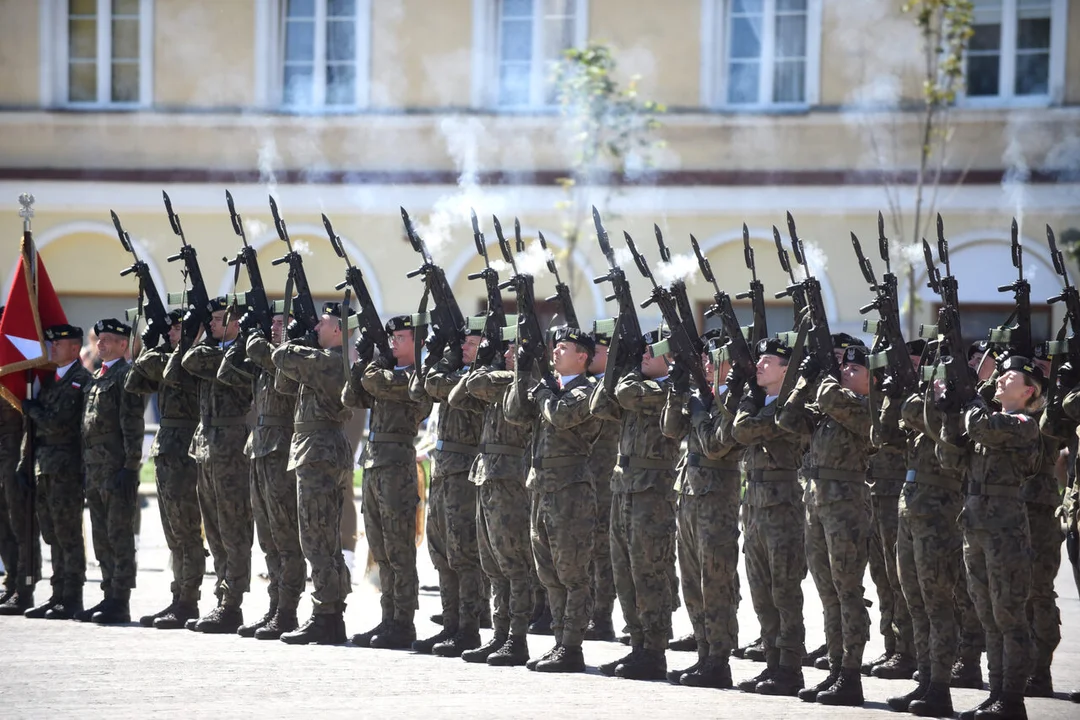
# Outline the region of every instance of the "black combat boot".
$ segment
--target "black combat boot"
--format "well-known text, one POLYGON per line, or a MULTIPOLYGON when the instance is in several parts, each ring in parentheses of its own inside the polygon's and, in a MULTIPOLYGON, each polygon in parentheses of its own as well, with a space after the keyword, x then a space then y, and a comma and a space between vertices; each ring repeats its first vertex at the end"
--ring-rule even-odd
POLYGON ((885 661, 874 665, 871 674, 874 677, 882 679, 910 679, 917 668, 915 659, 909 655, 899 653, 895 653, 885 661))
POLYGON ((696 637, 691 633, 669 642, 668 649, 675 651, 696 652, 698 649, 698 643, 696 637))
POLYGON ((802 657, 802 665, 805 667, 815 667, 815 663, 818 659, 827 656, 827 645, 823 645, 808 653, 802 657))
POLYGON ((840 676, 840 662, 838 661, 833 664, 827 677, 820 683, 812 687, 803 689, 798 692, 799 699, 808 702, 815 702, 819 694, 831 688, 838 680, 840 676))
POLYGON ((732 689, 733 682, 729 661, 725 658, 710 655, 703 660, 695 670, 683 674, 680 678, 680 685, 692 687, 705 687, 717 689, 732 689))
POLYGON ((92 618, 92 622, 102 625, 117 625, 131 623, 130 609, 129 604, 130 591, 121 591, 115 593, 106 606, 93 614, 92 618))
POLYGON ((586 668, 581 646, 570 647, 563 645, 558 645, 550 657, 538 662, 534 668, 536 672, 557 673, 577 673, 584 672, 586 668))
POLYGON ((976 711, 974 720, 1028 720, 1023 692, 1002 692, 997 700, 984 709, 976 711))
POLYGON ((796 697, 805 684, 801 667, 788 667, 780 664, 770 677, 757 685, 754 691, 756 694, 778 696, 785 696, 796 697))
POLYGON ((988 708, 996 702, 1000 697, 1001 693, 1000 686, 996 687, 992 682, 989 696, 982 702, 973 708, 964 711, 959 714, 960 720, 975 720, 977 712, 988 708))
POLYGON ((6 603, 10 598, 16 594, 16 590, 14 589, 4 588, 0 593, 0 606, 6 603))
POLYGON ((383 631, 372 637, 369 647, 379 649, 411 649, 416 639, 416 632, 414 624, 411 618, 403 619, 390 620, 390 622, 383 631))
POLYGON ((1080 691, 1076 691, 1069 693, 1069 700, 1074 703, 1080 703, 1080 691))
POLYGON ((489 641, 474 649, 463 651, 460 656, 465 662, 474 663, 482 663, 486 662, 489 656, 503 646, 508 638, 508 633, 504 632, 496 632, 489 641))
POLYGON ((914 715, 922 717, 952 717, 954 713, 949 684, 944 683, 929 683, 925 694, 919 698, 910 700, 907 711, 914 715))
MULTIPOLYGON (((61 603, 62 597, 57 590, 51 597, 42 604, 35 607, 31 607, 20 613, 5 613, 8 614, 21 614, 30 619, 44 619, 47 612, 61 603)), ((0 610, 2 610, 3 606, 0 606, 0 610)))
POLYGON ((594 640, 599 641, 614 642, 616 638, 610 613, 600 617, 594 616, 590 621, 585 631, 584 640, 594 640))
POLYGON ((441 657, 460 657, 463 651, 477 649, 481 645, 479 630, 475 623, 460 624, 458 631, 451 637, 432 646, 432 654, 441 657))
POLYGON ((929 689, 930 685, 930 668, 920 668, 919 672, 920 678, 916 687, 910 692, 901 696, 896 696, 888 698, 886 702, 891 709, 898 712, 908 712, 910 703, 923 697, 929 689))
POLYGON ((444 615, 441 613, 436 613, 429 617, 430 621, 435 624, 440 626, 444 624, 444 615))
POLYGON ((337 645, 344 644, 347 640, 340 612, 314 614, 304 625, 293 631, 284 633, 278 638, 284 643, 296 645, 316 644, 321 645, 337 645))
POLYGON ((282 634, 296 630, 298 626, 298 622, 295 608, 286 608, 279 606, 274 615, 266 624, 256 629, 254 633, 254 637, 259 640, 271 640, 280 639, 282 634))
POLYGON ((815 702, 825 705, 858 707, 863 705, 864 699, 861 682, 861 672, 857 669, 841 669, 839 677, 832 687, 819 693, 815 702))
POLYGON ((1037 669, 1028 679, 1025 688, 1024 695, 1027 697, 1043 697, 1048 698, 1054 696, 1053 683, 1050 668, 1046 667, 1037 669))
POLYGON ((643 649, 641 646, 634 646, 629 654, 615 660, 599 665, 598 669, 604 676, 615 677, 616 668, 620 665, 632 662, 643 649))
POLYGON ((667 676, 668 682, 675 685, 681 685, 681 678, 683 674, 696 671, 708 656, 707 651, 703 653, 699 650, 698 660, 692 665, 683 669, 676 669, 668 671, 667 676))
POLYGON ((83 593, 80 586, 78 589, 65 594, 61 603, 48 610, 45 615, 45 619, 56 620, 69 620, 74 619, 79 612, 83 611, 83 593))
POLYGON ((449 627, 445 626, 440 632, 433 636, 425 639, 414 641, 411 645, 412 650, 421 654, 431 654, 434 646, 452 638, 457 632, 457 624, 449 627))
POLYGON ((744 659, 745 652, 748 648, 761 645, 762 639, 759 637, 747 645, 735 648, 731 653, 731 657, 739 659, 744 659))
POLYGON ((195 623, 195 631, 210 634, 234 634, 243 623, 243 614, 240 606, 226 605, 222 604, 215 608, 195 623))
POLYGON ((527 639, 526 634, 516 635, 510 634, 503 645, 486 658, 487 665, 499 667, 525 666, 529 661, 527 639))
POLYGON ((950 684, 952 688, 983 689, 984 685, 981 668, 980 655, 973 658, 958 658, 953 665, 950 684))
POLYGON ((746 648, 743 654, 743 659, 754 662, 767 662, 765 647, 761 644, 757 644, 746 648))
POLYGON ((829 658, 827 656, 823 656, 818 658, 814 661, 814 668, 821 670, 830 670, 832 665, 829 658))
POLYGON ((266 614, 252 623, 239 626, 236 632, 239 636, 247 638, 254 638, 257 630, 268 624, 274 617, 277 611, 278 602, 272 601, 266 614))
POLYGON ((620 664, 615 670, 615 677, 634 680, 665 680, 667 671, 666 655, 663 650, 654 650, 642 649, 636 659, 631 659, 628 663, 620 664))
POLYGON ((865 662, 861 666, 861 673, 865 676, 871 676, 873 668, 886 662, 892 658, 894 653, 886 649, 886 652, 881 656, 865 662))
POLYGON ((174 594, 171 603, 163 609, 150 615, 144 615, 139 618, 139 624, 143 627, 150 628, 154 626, 154 621, 158 618, 170 613, 178 602, 178 595, 174 594))
POLYGON ((552 624, 552 617, 549 605, 545 602, 539 616, 529 624, 528 631, 531 634, 546 635, 553 635, 552 624))
POLYGON ((539 657, 537 658, 532 658, 528 659, 525 665, 528 670, 535 671, 536 667, 540 662, 548 660, 552 658, 562 645, 557 644, 556 645, 539 657))
POLYGON ((756 676, 738 683, 738 687, 742 692, 755 693, 758 685, 770 679, 778 666, 778 662, 775 661, 771 663, 768 663, 766 668, 756 676))
POLYGON ((33 608, 34 599, 32 590, 20 589, 8 597, 4 603, 0 604, 0 616, 11 616, 24 615, 33 608))
POLYGON ((95 605, 85 609, 81 612, 76 614, 75 619, 80 622, 90 622, 94 614, 104 608, 106 604, 112 595, 112 591, 107 589, 104 593, 104 597, 100 602, 95 605))
POLYGON ((161 630, 172 630, 185 628, 187 622, 193 620, 197 620, 199 615, 197 603, 193 601, 188 602, 180 601, 174 607, 168 614, 158 618, 154 621, 153 628, 161 630))
POLYGON ((356 647, 370 647, 371 639, 379 634, 387 631, 390 623, 393 622, 393 617, 384 615, 380 621, 375 627, 368 631, 353 635, 351 641, 356 647))

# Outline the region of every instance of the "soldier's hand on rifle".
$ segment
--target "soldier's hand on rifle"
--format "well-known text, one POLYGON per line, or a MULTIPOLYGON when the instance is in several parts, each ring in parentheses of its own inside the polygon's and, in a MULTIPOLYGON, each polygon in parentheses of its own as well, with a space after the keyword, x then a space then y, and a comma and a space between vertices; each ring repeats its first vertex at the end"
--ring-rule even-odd
POLYGON ((765 398, 766 396, 765 389, 758 385, 756 374, 749 378, 746 384, 746 387, 749 391, 749 396, 758 408, 764 406, 765 398))
POLYGON ((358 359, 361 363, 367 363, 372 360, 375 349, 374 344, 363 330, 358 335, 354 345, 357 353, 358 359))
POLYGON ((532 353, 528 351, 528 349, 520 345, 516 348, 516 366, 520 371, 521 373, 526 374, 531 370, 535 359, 532 353))
POLYGON ((894 376, 889 375, 885 377, 880 386, 881 393, 891 399, 901 399, 904 389, 894 376))
POLYGON ((818 359, 812 355, 809 355, 803 359, 798 368, 800 377, 808 381, 814 380, 820 376, 824 368, 818 359))
POLYGON ((690 377, 689 373, 681 363, 675 363, 670 366, 669 375, 674 391, 682 396, 690 392, 690 377))
POLYGON ((444 351, 446 346, 445 339, 437 333, 430 334, 425 343, 426 352, 432 364, 443 357, 444 351))
POLYGON ((476 358, 474 364, 479 367, 486 367, 492 364, 496 357, 496 343, 492 342, 490 338, 484 337, 477 350, 476 358))
POLYGON ((463 351, 461 345, 453 343, 447 346, 444 352, 444 359, 447 363, 450 370, 455 371, 463 367, 463 351))
POLYGON ((262 335, 261 328, 254 313, 248 311, 241 316, 238 321, 240 332, 243 337, 249 337, 254 334, 262 335))
POLYGON ((1057 377, 1057 387, 1061 390, 1067 392, 1077 385, 1080 380, 1080 374, 1070 361, 1067 361, 1059 367, 1057 377))
POLYGON ((737 366, 732 365, 725 380, 728 393, 734 393, 740 396, 743 395, 746 379, 737 366))
POLYGON ((383 355, 381 352, 377 352, 374 356, 372 363, 375 367, 384 370, 388 370, 393 369, 396 363, 395 357, 391 354, 383 355))
POLYGON ((307 332, 305 324, 296 319, 292 319, 289 323, 286 329, 286 336, 288 340, 299 340, 303 338, 307 332))
POLYGON ((941 411, 947 413, 957 413, 963 408, 955 388, 951 383, 948 383, 940 397, 935 402, 935 406, 941 411))
POLYGON ((156 347, 160 341, 161 337, 159 332, 154 328, 147 326, 140 334, 140 339, 144 349, 152 349, 156 347))

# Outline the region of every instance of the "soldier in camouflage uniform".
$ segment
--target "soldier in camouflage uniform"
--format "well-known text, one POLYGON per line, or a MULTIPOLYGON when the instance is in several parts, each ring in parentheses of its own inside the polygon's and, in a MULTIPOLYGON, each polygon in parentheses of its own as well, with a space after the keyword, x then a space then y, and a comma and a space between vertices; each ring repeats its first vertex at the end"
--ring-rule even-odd
MULTIPOLYGON (((597 520, 592 567, 593 614, 585 634, 585 640, 615 641, 612 617, 616 595, 611 557, 610 533, 611 511, 611 478, 617 457, 620 423, 613 420, 604 420, 601 432, 593 446, 589 461, 596 487, 597 503, 597 520)), ((598 382, 602 382, 606 369, 611 339, 605 332, 593 332, 593 337, 596 350, 588 371, 598 382)))
POLYGON ((436 430, 437 444, 432 454, 431 481, 428 501, 427 534, 429 554, 438 572, 443 615, 443 629, 434 636, 414 643, 412 648, 419 653, 432 653, 445 657, 459 657, 463 651, 480 647, 479 622, 485 603, 483 580, 476 534, 476 487, 469 479, 469 472, 478 450, 485 404, 473 398, 454 408, 448 402, 450 393, 468 371, 480 342, 480 331, 466 328, 466 339, 460 348, 449 348, 444 356, 436 336, 434 348, 429 343, 429 362, 436 361, 422 376, 418 372, 411 381, 410 392, 414 400, 421 403, 425 397, 440 404, 436 430))
POLYGON ((831 705, 862 706, 863 700, 860 670, 864 646, 869 638, 869 618, 863 599, 864 592, 862 582, 866 568, 870 527, 866 481, 867 459, 869 451, 870 415, 866 397, 869 391, 869 375, 866 365, 866 348, 852 345, 845 349, 839 380, 827 374, 815 356, 805 358, 799 368, 800 378, 777 420, 781 427, 803 432, 810 427, 813 433, 801 472, 806 479, 806 545, 807 563, 821 597, 831 676, 840 670, 833 685, 800 691, 801 700, 831 705))
MULTIPOLYGON (((663 435, 659 421, 671 385, 666 356, 655 356, 648 346, 638 365, 621 374, 612 397, 603 385, 598 385, 590 401, 590 410, 597 418, 620 421, 619 455, 612 477, 612 518, 611 527, 612 561, 618 597, 630 632, 632 652, 625 657, 599 667, 602 673, 632 679, 665 679, 667 673, 666 652, 674 603, 670 567, 674 558, 674 541, 676 498, 674 490, 675 466, 680 443, 663 435)), ((647 346, 660 341, 660 333, 652 330, 643 337, 647 346)))
POLYGON ((188 621, 184 626, 195 631, 214 634, 233 633, 243 624, 242 601, 250 586, 253 527, 248 457, 241 452, 248 433, 248 416, 252 402, 252 385, 232 386, 221 381, 218 377, 225 351, 238 340, 239 328, 235 312, 229 312, 227 298, 221 296, 211 301, 210 337, 185 350, 183 342, 175 349, 166 367, 165 381, 174 384, 182 383, 182 370, 198 378, 200 422, 193 436, 189 452, 199 467, 198 492, 206 538, 212 555, 217 582, 215 590, 218 605, 202 617, 188 621))
POLYGON ((550 599, 555 646, 544 655, 529 660, 525 667, 540 672, 583 672, 585 668, 581 645, 592 612, 589 569, 596 524, 596 493, 587 456, 600 431, 600 421, 590 414, 589 398, 597 381, 585 374, 595 347, 590 336, 576 328, 563 327, 556 336, 551 367, 558 377, 547 373, 534 385, 538 369, 532 354, 519 349, 513 383, 503 402, 507 420, 520 425, 535 426, 532 442, 530 468, 525 485, 530 491, 530 538, 537 571, 550 599))
MULTIPOLYGON (((33 463, 21 461, 18 474, 34 474, 37 490, 37 516, 44 541, 50 545, 53 569, 51 598, 45 604, 25 611, 26 618, 70 619, 83 610, 83 589, 86 573, 83 527, 84 490, 82 477, 80 436, 83 405, 83 388, 90 383, 90 373, 78 362, 84 333, 83 329, 65 324, 48 327, 44 333, 51 361, 58 366, 52 377, 43 378, 37 398, 23 400, 23 410, 33 423, 33 463)), ((9 575, 17 571, 17 565, 12 565, 9 575)))
POLYGON ((379 567, 382 617, 372 630, 352 636, 354 645, 365 647, 408 649, 416 638, 414 616, 418 603, 419 586, 416 565, 415 519, 419 497, 417 490, 414 441, 420 424, 430 413, 432 404, 428 397, 415 401, 409 396, 409 384, 415 368, 414 331, 411 315, 391 317, 386 323, 392 357, 372 357, 374 346, 363 334, 357 341, 359 359, 352 366, 348 383, 342 393, 345 406, 371 409, 368 438, 360 462, 364 470, 362 511, 367 542, 379 567))
POLYGON ((130 621, 129 598, 136 581, 134 525, 144 431, 144 404, 141 396, 125 391, 124 384, 131 367, 125 358, 132 328, 112 318, 96 322, 97 348, 103 365, 90 381, 83 386, 84 399, 82 421, 82 465, 86 481, 86 499, 90 512, 93 546, 102 574, 103 602, 76 615, 76 619, 103 624, 126 623, 130 621))
POLYGON ((173 559, 172 603, 160 612, 140 618, 141 625, 163 629, 181 629, 188 620, 198 616, 198 601, 205 568, 206 556, 201 534, 201 517, 197 489, 197 466, 188 453, 193 433, 199 421, 198 382, 190 373, 181 371, 178 383, 172 384, 164 381, 166 365, 181 336, 181 314, 176 310, 170 314, 171 328, 162 345, 149 329, 143 333, 143 350, 135 360, 125 382, 126 391, 146 395, 158 392, 158 405, 161 415, 158 430, 149 452, 154 464, 158 503, 164 535, 173 559))
POLYGON ((801 584, 807 573, 804 532, 804 508, 797 473, 810 433, 809 427, 788 430, 777 423, 781 404, 777 403, 792 351, 778 339, 762 339, 756 348, 758 360, 754 378, 744 378, 737 374, 728 377, 728 388, 749 384, 751 391, 742 393, 731 429, 732 440, 746 446, 745 467, 747 483, 744 501, 746 536, 744 542, 747 578, 752 602, 761 627, 767 669, 760 674, 739 684, 741 691, 753 692, 767 681, 771 684, 762 688, 771 692, 778 691, 789 685, 802 685, 801 663, 804 652, 803 596, 801 584))
POLYGON ((298 388, 295 382, 278 378, 271 356, 271 350, 282 342, 285 320, 282 314, 273 315, 269 339, 251 312, 240 318, 242 339, 227 348, 217 378, 227 385, 252 388, 257 419, 245 446, 245 453, 250 459, 250 494, 257 539, 265 557, 268 577, 269 610, 261 619, 237 628, 239 636, 271 640, 297 628, 296 608, 305 585, 306 569, 298 531, 297 486, 295 473, 287 469, 293 425, 293 415, 298 388))
POLYGON ((297 482, 300 542, 305 558, 311 564, 313 616, 297 630, 282 634, 279 639, 290 644, 343 644, 347 639, 343 615, 346 608, 345 598, 351 591, 351 578, 343 558, 340 528, 345 485, 353 480, 353 451, 343 429, 353 412, 342 404, 342 393, 346 383, 347 358, 343 357, 348 317, 355 312, 333 301, 323 305, 321 318, 313 330, 308 331, 295 321, 290 324, 290 340, 273 351, 271 356, 279 375, 300 384, 295 406, 292 442, 287 470, 295 471, 297 482))
POLYGON ((531 441, 532 425, 514 425, 505 418, 504 403, 514 377, 516 344, 508 344, 503 356, 506 370, 495 366, 493 356, 499 345, 484 338, 475 365, 450 394, 449 402, 452 407, 460 407, 471 398, 485 403, 480 449, 469 476, 478 488, 477 521, 478 544, 482 569, 491 583, 494 605, 492 639, 479 647, 462 653, 463 661, 476 663, 485 662, 494 666, 521 666, 528 661, 527 633, 531 606, 530 567, 534 564, 529 534, 529 497, 525 484, 527 469, 525 458, 531 441))

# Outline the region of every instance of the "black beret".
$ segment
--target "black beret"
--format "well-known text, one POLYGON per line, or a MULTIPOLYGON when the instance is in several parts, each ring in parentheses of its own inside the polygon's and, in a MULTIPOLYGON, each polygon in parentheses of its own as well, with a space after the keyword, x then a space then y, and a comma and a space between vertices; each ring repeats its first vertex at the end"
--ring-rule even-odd
POLYGON ((1049 345, 1047 342, 1040 342, 1035 345, 1033 359, 1038 360, 1047 361, 1052 360, 1053 356, 1050 352, 1049 345))
POLYGON ((968 359, 970 359, 977 354, 986 352, 989 346, 986 340, 980 340, 971 343, 968 350, 968 359))
POLYGON ((1002 362, 1000 369, 1002 374, 1011 370, 1014 370, 1028 376, 1041 386, 1045 383, 1045 377, 1041 369, 1031 359, 1018 355, 1012 355, 1002 362))
POLYGON ((915 339, 905 343, 909 355, 916 355, 920 356, 924 353, 926 345, 926 341, 922 339, 915 339))
POLYGON ((855 364, 867 366, 868 356, 867 347, 860 345, 850 345, 845 350, 843 360, 843 364, 855 364))
POLYGON ((602 346, 609 347, 611 343, 612 339, 610 326, 614 323, 614 319, 607 319, 593 322, 593 329, 590 334, 597 346, 602 346))
POLYGON ((83 339, 84 333, 82 328, 68 324, 58 324, 49 327, 44 330, 44 336, 46 341, 65 339, 83 339))
POLYGON ((610 347, 611 341, 611 336, 605 333, 595 331, 589 334, 593 340, 595 345, 598 346, 610 347))
POLYGON ((170 325, 174 325, 181 322, 184 314, 184 312, 180 310, 170 310, 166 316, 170 325))
POLYGON ((211 298, 208 303, 208 310, 212 313, 226 310, 229 305, 229 298, 226 296, 218 296, 220 297, 211 298))
POLYGON ((757 344, 756 349, 758 356, 765 355, 773 355, 780 358, 789 359, 792 354, 792 349, 780 340, 776 338, 762 338, 757 344))
POLYGON ((563 342, 571 342, 586 348, 591 352, 595 350, 595 342, 590 333, 587 333, 578 328, 567 326, 560 326, 554 331, 553 340, 554 343, 563 342))
MULTIPOLYGON (((322 305, 322 314, 340 318, 342 317, 342 302, 327 301, 322 305)), ((349 306, 346 313, 346 317, 355 315, 355 310, 349 306)))
POLYGON ((833 347, 835 349, 845 349, 854 346, 866 347, 863 341, 847 333, 832 333, 833 347))
POLYGON ((398 315, 387 320, 385 324, 385 329, 387 333, 392 333, 397 331, 414 329, 413 319, 412 315, 398 315))
POLYGON ((643 333, 643 339, 646 345, 653 345, 670 336, 669 330, 665 327, 660 329, 647 331, 648 332, 643 333))
POLYGON ((105 333, 120 335, 126 337, 130 336, 132 330, 131 326, 124 324, 120 320, 113 318, 99 320, 94 326, 94 330, 97 335, 105 333))

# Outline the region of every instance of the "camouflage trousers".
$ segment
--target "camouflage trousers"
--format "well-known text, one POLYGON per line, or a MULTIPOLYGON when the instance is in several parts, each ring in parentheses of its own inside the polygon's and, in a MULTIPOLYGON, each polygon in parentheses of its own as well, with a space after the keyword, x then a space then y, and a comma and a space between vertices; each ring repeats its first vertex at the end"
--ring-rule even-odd
POLYGON ((193 603, 198 601, 206 563, 206 555, 201 534, 201 520, 197 484, 198 469, 196 463, 188 456, 159 455, 154 458, 155 474, 160 516, 166 543, 172 555, 172 566, 173 578, 171 589, 174 598, 182 602, 193 603))
POLYGON ((84 469, 86 476, 86 500, 90 514, 93 548, 102 573, 101 589, 108 595, 125 598, 136 585, 136 575, 134 533, 134 519, 138 489, 138 479, 133 483, 123 483, 118 480, 119 466, 107 465, 85 465, 84 469))
POLYGON ((476 517, 477 488, 469 479, 469 472, 463 472, 433 477, 429 491, 427 526, 429 556, 439 575, 440 594, 445 628, 454 628, 461 625, 477 627, 486 602, 483 573, 480 566, 476 517))
POLYGON ((362 492, 362 511, 366 538, 373 556, 378 564, 381 594, 380 601, 383 621, 396 620, 411 623, 418 604, 419 583, 417 573, 416 536, 416 509, 419 499, 417 488, 417 470, 411 461, 405 465, 389 465, 364 469, 362 492))
POLYGON ((703 495, 680 495, 678 510, 678 558, 684 599, 698 645, 699 655, 703 653, 726 660, 737 642, 738 572, 739 549, 738 545, 739 481, 736 477, 733 482, 725 482, 721 488, 703 495))
POLYGON ((764 507, 746 506, 744 514, 746 533, 744 543, 747 577, 753 606, 759 621, 762 642, 767 654, 778 658, 779 663, 787 667, 799 667, 805 651, 805 630, 803 614, 803 596, 801 584, 807 573, 807 556, 805 550, 804 518, 802 502, 777 504, 764 507))
POLYGON ((1031 590, 1027 603, 1027 615, 1033 638, 1033 666, 1035 672, 1049 671, 1055 651, 1060 641, 1060 616, 1054 584, 1060 567, 1063 537, 1055 506, 1027 503, 1026 507, 1029 523, 1032 551, 1034 555, 1031 590))
POLYGON ((831 661, 839 660, 844 669, 859 669, 862 663, 864 647, 869 638, 869 615, 865 606, 863 580, 867 565, 870 531, 870 519, 865 502, 859 499, 851 501, 845 500, 819 505, 809 501, 806 507, 806 554, 808 567, 822 602, 827 652, 831 661))
POLYGON ((477 520, 478 544, 481 566, 491 585, 493 604, 493 627, 496 634, 503 633, 522 635, 527 633, 532 605, 530 568, 533 564, 530 534, 530 511, 529 492, 521 481, 506 479, 489 480, 478 486, 477 520))
POLYGON ((591 564, 591 591, 593 598, 593 616, 599 618, 610 618, 615 605, 616 593, 611 556, 610 533, 611 484, 607 476, 596 480, 596 498, 597 514, 593 556, 591 564))
POLYGON ((977 662, 982 654, 986 649, 986 642, 985 633, 970 594, 965 563, 961 559, 957 581, 953 591, 954 605, 954 613, 959 630, 957 654, 958 658, 971 662, 977 662))
POLYGON ((916 661, 920 668, 930 668, 931 682, 948 684, 956 656, 959 627, 954 614, 953 594, 962 561, 962 533, 955 519, 959 512, 960 498, 959 493, 951 493, 951 501, 943 506, 943 512, 932 515, 908 515, 899 518, 897 541, 897 566, 912 624, 916 661))
POLYGON ((871 494, 872 520, 868 561, 871 577, 876 589, 880 608, 880 619, 879 630, 884 640, 885 651, 889 654, 897 653, 914 658, 912 622, 899 577, 897 563, 898 504, 899 496, 871 494))
POLYGON ((295 472, 288 470, 288 450, 282 450, 252 459, 250 493, 257 540, 265 558, 269 580, 268 589, 271 605, 287 611, 295 609, 305 588, 306 570, 299 534, 297 482, 295 472))
POLYGON ((351 591, 351 576, 343 558, 340 528, 344 495, 344 484, 352 481, 352 469, 329 462, 319 461, 296 466, 299 539, 304 556, 311 566, 313 613, 318 614, 334 614, 345 610, 345 599, 351 591))
POLYGON ((38 524, 33 522, 36 503, 31 502, 32 494, 28 489, 20 485, 15 474, 20 454, 20 435, 0 435, 0 527, 0 557, 5 565, 4 589, 16 590, 21 582, 25 587, 26 575, 30 575, 32 585, 41 579, 41 559, 38 524), (27 541, 31 533, 34 540, 27 541))
POLYGON ((250 586, 253 527, 250 480, 250 463, 248 458, 238 451, 233 456, 210 459, 198 464, 198 494, 206 537, 213 559, 214 568, 217 578, 215 594, 226 606, 239 606, 250 586))
MULTIPOLYGON (((51 583, 53 596, 60 598, 81 592, 86 580, 86 564, 83 525, 84 492, 82 476, 77 472, 64 475, 38 474, 36 496, 37 516, 43 539, 50 547, 52 562, 52 574, 51 583)), ((15 565, 9 573, 14 575, 15 565)))
POLYGON ((592 615, 589 566, 595 537, 596 511, 595 491, 591 483, 573 483, 554 492, 531 493, 530 529, 532 550, 539 579, 546 590, 552 616, 552 626, 556 642, 571 647, 580 647, 583 640, 584 632, 592 615))
POLYGON ((964 558, 970 595, 985 632, 988 674, 991 687, 1000 687, 1003 692, 1023 693, 1032 668, 1032 639, 1026 613, 1026 604, 1031 588, 1032 548, 1026 524, 1022 527, 964 530, 964 558))
POLYGON ((674 607, 673 593, 677 586, 672 583, 676 503, 672 493, 651 488, 635 493, 613 493, 611 513, 611 538, 612 562, 617 593, 633 646, 653 650, 666 650, 671 630, 671 617, 674 607))

